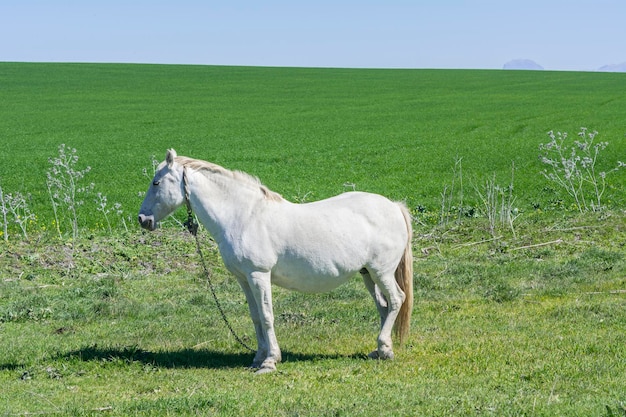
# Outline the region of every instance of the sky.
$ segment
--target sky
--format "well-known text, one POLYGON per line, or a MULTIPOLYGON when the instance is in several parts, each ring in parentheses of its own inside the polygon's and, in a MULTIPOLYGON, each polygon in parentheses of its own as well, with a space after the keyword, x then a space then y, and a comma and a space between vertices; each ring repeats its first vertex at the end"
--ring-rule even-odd
POLYGON ((424 68, 499 69, 513 59, 531 59, 547 70, 593 71, 605 65, 626 62, 626 0, 318 0, 312 1, 280 0, 0 0, 0 62, 96 62, 263 66, 370 68, 424 68))

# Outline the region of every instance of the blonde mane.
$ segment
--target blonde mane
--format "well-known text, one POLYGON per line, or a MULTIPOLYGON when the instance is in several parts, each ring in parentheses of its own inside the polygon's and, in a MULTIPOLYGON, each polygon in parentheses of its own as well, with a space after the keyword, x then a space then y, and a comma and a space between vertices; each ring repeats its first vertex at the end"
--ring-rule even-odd
POLYGON ((209 173, 221 175, 258 188, 266 199, 272 201, 282 201, 283 197, 278 193, 274 192, 260 182, 260 180, 256 177, 241 171, 231 171, 216 164, 209 162, 182 156, 176 156, 175 161, 183 166, 199 171, 208 171, 209 173))

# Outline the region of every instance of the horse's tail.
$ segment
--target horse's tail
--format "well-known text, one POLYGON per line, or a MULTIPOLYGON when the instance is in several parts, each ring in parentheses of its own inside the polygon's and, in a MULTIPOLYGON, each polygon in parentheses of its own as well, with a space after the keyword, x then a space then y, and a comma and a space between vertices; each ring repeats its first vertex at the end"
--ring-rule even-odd
POLYGON ((401 344, 408 336, 410 329, 410 321, 413 308, 413 265, 412 236, 413 232, 412 227, 412 222, 410 212, 404 203, 398 203, 403 215, 408 233, 408 237, 403 255, 395 271, 395 278, 397 283, 405 294, 405 298, 395 322, 394 327, 394 331, 401 344))

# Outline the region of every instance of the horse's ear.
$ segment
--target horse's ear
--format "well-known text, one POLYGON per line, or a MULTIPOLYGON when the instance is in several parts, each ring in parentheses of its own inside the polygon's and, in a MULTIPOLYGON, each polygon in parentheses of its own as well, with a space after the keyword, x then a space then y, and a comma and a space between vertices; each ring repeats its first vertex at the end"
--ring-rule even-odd
POLYGON ((171 168, 174 162, 174 160, 177 156, 176 151, 173 149, 169 149, 166 154, 166 162, 169 168, 170 167, 171 168))

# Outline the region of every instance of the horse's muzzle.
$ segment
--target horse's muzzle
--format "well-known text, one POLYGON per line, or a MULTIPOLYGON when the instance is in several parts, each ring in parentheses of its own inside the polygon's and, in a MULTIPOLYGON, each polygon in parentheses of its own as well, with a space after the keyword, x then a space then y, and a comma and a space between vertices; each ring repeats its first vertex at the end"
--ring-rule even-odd
POLYGON ((142 228, 149 230, 154 230, 157 228, 157 224, 154 220, 154 216, 150 215, 148 216, 143 214, 139 214, 138 219, 139 222, 142 228))

